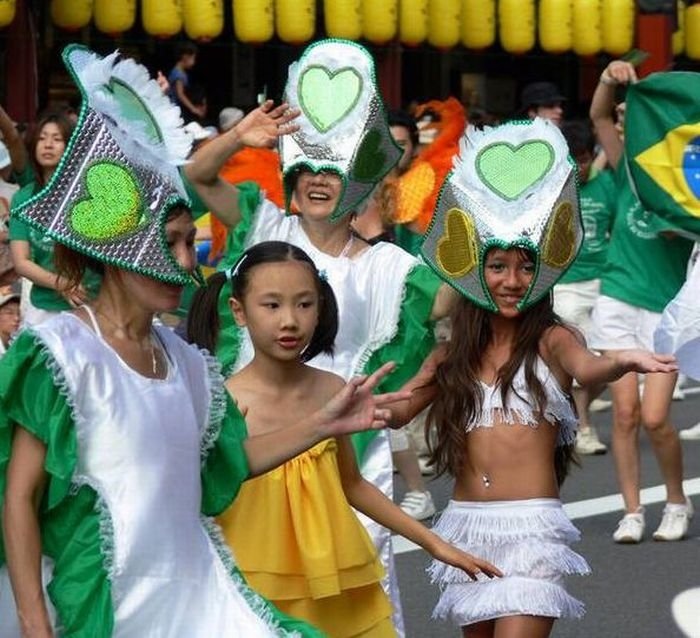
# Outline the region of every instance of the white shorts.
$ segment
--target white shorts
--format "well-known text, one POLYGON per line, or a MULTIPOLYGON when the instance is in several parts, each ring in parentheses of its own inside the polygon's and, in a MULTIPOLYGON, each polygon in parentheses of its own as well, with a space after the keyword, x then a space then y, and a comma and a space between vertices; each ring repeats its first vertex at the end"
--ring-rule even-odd
POLYGON ((596 301, 599 296, 600 279, 562 284, 555 285, 553 291, 554 310, 563 320, 579 329, 588 340, 592 326, 591 316, 596 301))
POLYGON ((488 560, 503 572, 503 577, 490 579, 482 574, 474 582, 461 570, 434 560, 428 569, 432 581, 440 586, 441 595, 433 614, 434 618, 450 618, 458 627, 496 618, 515 615, 531 615, 549 617, 581 617, 584 612, 584 604, 567 593, 562 583, 564 576, 572 574, 583 575, 591 572, 584 558, 569 548, 570 543, 579 540, 580 534, 564 512, 560 500, 552 498, 538 498, 525 500, 480 502, 450 501, 432 530, 448 542, 471 554, 488 560))
POLYGON ((661 318, 661 313, 657 313, 631 305, 625 302, 602 295, 598 298, 593 311, 592 320, 593 326, 588 347, 597 350, 616 350, 640 348, 654 351, 654 332, 661 318))

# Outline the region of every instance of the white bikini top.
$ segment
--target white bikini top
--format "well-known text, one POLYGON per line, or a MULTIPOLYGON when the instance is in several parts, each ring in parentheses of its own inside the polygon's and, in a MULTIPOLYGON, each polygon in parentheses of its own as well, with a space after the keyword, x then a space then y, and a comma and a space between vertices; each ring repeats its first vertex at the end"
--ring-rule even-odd
POLYGON ((479 427, 492 427, 496 422, 510 425, 521 424, 536 428, 543 419, 553 425, 559 425, 557 446, 574 444, 578 421, 571 401, 545 363, 541 358, 537 357, 535 370, 537 377, 543 386, 547 401, 543 415, 535 411, 532 405, 522 398, 530 396, 525 380, 524 364, 519 368, 512 382, 512 389, 508 392, 505 407, 502 400, 501 387, 494 385, 489 385, 481 381, 484 396, 480 415, 467 428, 468 432, 479 427))

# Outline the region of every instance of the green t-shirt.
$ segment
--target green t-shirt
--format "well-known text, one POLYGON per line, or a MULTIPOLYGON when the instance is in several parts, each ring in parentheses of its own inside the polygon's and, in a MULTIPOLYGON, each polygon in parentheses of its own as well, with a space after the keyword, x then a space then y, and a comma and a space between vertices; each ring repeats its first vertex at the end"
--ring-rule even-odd
POLYGON ((654 228, 654 214, 644 209, 631 189, 623 157, 616 170, 617 202, 614 222, 608 250, 608 258, 601 276, 601 294, 659 314, 676 294, 685 280, 688 261, 694 242, 681 237, 668 237, 659 235, 654 228))
MULTIPOLYGON (((12 215, 10 221, 9 236, 10 240, 21 240, 29 242, 32 261, 42 268, 50 272, 55 272, 53 257, 53 241, 12 215)), ((51 312, 69 310, 71 307, 61 294, 53 289, 40 286, 35 284, 32 288, 30 298, 32 305, 39 309, 51 312)), ((95 272, 88 270, 83 280, 83 285, 91 298, 97 295, 102 278, 95 272)), ((35 183, 29 183, 20 189, 11 200, 13 209, 25 202, 34 195, 37 187, 35 183)))
POLYGON ((584 237, 581 249, 575 261, 559 282, 563 283, 570 283, 588 281, 599 278, 606 261, 610 233, 614 216, 616 193, 616 186, 613 172, 606 170, 599 173, 580 188, 581 212, 584 230, 584 237))

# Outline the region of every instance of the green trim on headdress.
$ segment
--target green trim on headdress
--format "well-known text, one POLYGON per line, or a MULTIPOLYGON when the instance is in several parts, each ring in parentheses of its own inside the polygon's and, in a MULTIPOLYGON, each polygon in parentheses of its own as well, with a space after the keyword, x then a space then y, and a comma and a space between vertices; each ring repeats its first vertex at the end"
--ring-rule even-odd
POLYGON ((52 239, 99 261, 169 283, 184 285, 192 278, 176 261, 168 246, 165 229, 168 211, 175 206, 190 206, 178 169, 189 153, 191 140, 183 129, 179 109, 170 103, 156 82, 150 78, 146 69, 130 59, 117 60, 118 51, 103 58, 83 46, 71 45, 63 51, 63 60, 81 92, 82 106, 74 132, 51 179, 44 189, 13 211, 15 215, 52 239))
POLYGON ((286 210, 290 208, 296 176, 302 168, 312 172, 331 171, 341 176, 342 186, 337 205, 329 218, 335 221, 347 213, 357 211, 361 204, 400 159, 402 152, 391 135, 385 108, 378 89, 373 59, 367 50, 357 43, 329 38, 310 45, 299 60, 290 66, 285 98, 289 105, 300 110, 301 114, 295 122, 300 126, 299 132, 279 138, 282 163, 286 210))
POLYGON ((441 189, 436 209, 421 249, 422 255, 440 277, 479 306, 497 312, 497 306, 489 292, 484 279, 484 262, 487 252, 494 248, 524 248, 533 254, 537 266, 531 285, 517 307, 522 310, 534 304, 549 292, 575 259, 583 240, 583 228, 580 216, 575 163, 570 159, 566 142, 558 128, 550 122, 539 118, 535 120, 513 122, 480 131, 470 127, 461 141, 459 155, 441 189))

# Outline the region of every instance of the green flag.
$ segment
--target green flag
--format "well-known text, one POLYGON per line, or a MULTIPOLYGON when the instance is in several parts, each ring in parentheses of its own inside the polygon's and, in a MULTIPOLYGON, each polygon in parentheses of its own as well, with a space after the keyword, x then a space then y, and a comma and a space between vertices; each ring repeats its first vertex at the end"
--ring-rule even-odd
POLYGON ((643 207, 657 215, 656 224, 659 230, 670 230, 700 240, 700 73, 684 72, 656 73, 629 87, 627 94, 625 125, 625 151, 632 180, 643 207))

